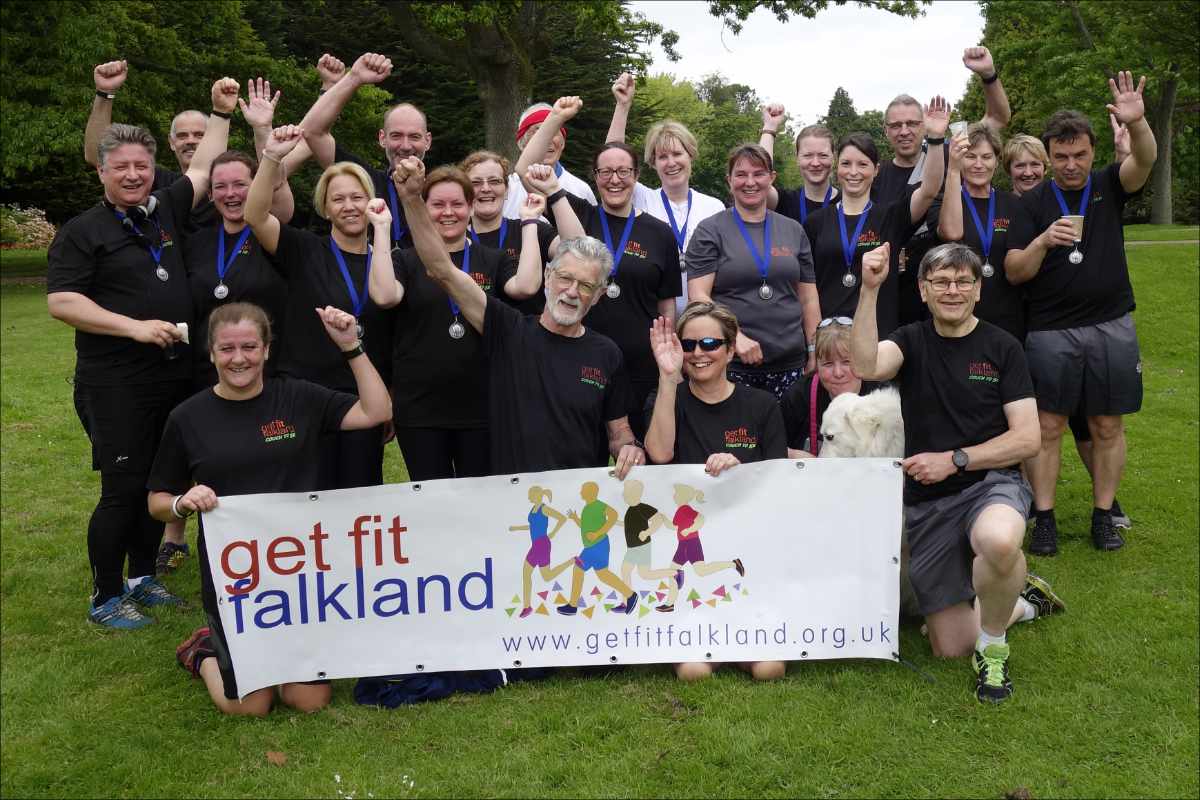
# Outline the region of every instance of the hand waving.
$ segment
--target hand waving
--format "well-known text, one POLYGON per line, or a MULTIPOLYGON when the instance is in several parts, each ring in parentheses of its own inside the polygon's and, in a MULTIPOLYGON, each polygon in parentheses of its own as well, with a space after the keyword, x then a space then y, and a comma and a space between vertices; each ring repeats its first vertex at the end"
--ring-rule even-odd
POLYGON ((1131 71, 1117 72, 1116 79, 1109 79, 1108 84, 1113 97, 1113 102, 1105 106, 1118 122, 1127 126, 1144 118, 1145 112, 1143 97, 1143 91, 1146 79, 1143 75, 1135 88, 1131 71))
POLYGON ((281 96, 281 92, 276 91, 272 97, 270 81, 260 78, 248 80, 247 87, 248 101, 239 98, 238 103, 245 121, 253 128, 269 128, 272 124, 275 109, 281 96))
POLYGON ((669 320, 660 316, 652 324, 650 331, 650 344, 661 376, 668 377, 673 379, 678 378, 682 370, 684 357, 680 341, 672 327, 669 320))

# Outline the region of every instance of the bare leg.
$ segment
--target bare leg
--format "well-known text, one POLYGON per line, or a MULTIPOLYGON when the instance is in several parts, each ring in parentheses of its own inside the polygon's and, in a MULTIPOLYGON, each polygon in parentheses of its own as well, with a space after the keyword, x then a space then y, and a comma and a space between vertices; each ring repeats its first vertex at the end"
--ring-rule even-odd
POLYGON ((332 695, 332 688, 330 684, 316 684, 286 683, 280 686, 280 697, 285 704, 299 711, 309 713, 317 711, 325 707, 330 703, 332 695))
POLYGON ((777 680, 783 678, 786 672, 786 662, 780 661, 756 661, 752 662, 738 662, 738 668, 750 674, 756 681, 777 680))
POLYGON ((573 569, 572 578, 572 585, 570 599, 570 605, 578 607, 584 576, 583 570, 576 564, 573 569))
POLYGON ((172 520, 164 525, 163 541, 181 545, 186 542, 185 527, 185 520, 172 520))
POLYGON ((626 584, 631 586, 631 580, 634 569, 634 565, 627 561, 623 561, 621 567, 620 579, 626 584))
POLYGON ((231 715, 244 715, 264 717, 269 713, 272 704, 274 692, 271 688, 260 689, 250 694, 242 700, 229 700, 224 693, 224 685, 216 658, 205 658, 200 664, 199 673, 207 689, 214 704, 223 713, 231 715))
POLYGON ((573 557, 551 568, 543 567, 540 568, 540 574, 543 580, 548 582, 552 580, 565 570, 574 565, 574 559, 573 557))
POLYGON ((674 668, 677 678, 683 681, 689 682, 701 680, 709 678, 720 665, 707 662, 689 662, 685 663, 674 664, 674 668))
POLYGON ((993 636, 1002 636, 1007 629, 1013 609, 1027 575, 1024 553, 1021 548, 1025 527, 1025 516, 1007 505, 996 504, 986 507, 977 519, 970 533, 972 548, 976 554, 973 570, 973 582, 979 603, 980 625, 982 630, 993 636))
POLYGON ((957 658, 969 655, 974 647, 979 634, 979 621, 977 613, 969 603, 963 602, 925 616, 930 644, 934 655, 943 658, 957 658))
POLYGON ((693 562, 692 566, 697 575, 702 577, 710 575, 723 570, 736 569, 735 564, 731 561, 722 561, 718 562, 693 562))
POLYGON ((650 581, 657 580, 661 580, 669 578, 673 580, 677 570, 673 568, 661 568, 655 569, 640 564, 637 571, 639 576, 644 580, 650 581))
POLYGON ((676 573, 682 570, 682 566, 672 562, 670 566, 672 573, 672 578, 669 584, 668 596, 666 601, 666 605, 673 606, 677 600, 678 592, 680 587, 674 577, 676 573))
POLYGON ((531 607, 531 593, 532 565, 525 559, 522 566, 523 594, 523 608, 527 608, 531 607))
POLYGON ((1053 509, 1055 502, 1056 484, 1060 470, 1061 456, 1061 439, 1068 418, 1064 415, 1039 410, 1038 414, 1041 431, 1041 445, 1039 453, 1025 462, 1035 498, 1035 509, 1043 511, 1053 509))
POLYGON ((608 569, 604 568, 595 571, 596 577, 603 582, 618 592, 623 600, 633 593, 631 587, 608 569))
POLYGON ((1088 422, 1093 438, 1093 492, 1095 508, 1111 508, 1124 468, 1126 456, 1126 442, 1122 416, 1097 416, 1088 418, 1088 422))
POLYGON ((1085 441, 1079 440, 1075 440, 1075 444, 1077 452, 1082 463, 1089 474, 1093 475, 1093 442, 1090 440, 1085 441))

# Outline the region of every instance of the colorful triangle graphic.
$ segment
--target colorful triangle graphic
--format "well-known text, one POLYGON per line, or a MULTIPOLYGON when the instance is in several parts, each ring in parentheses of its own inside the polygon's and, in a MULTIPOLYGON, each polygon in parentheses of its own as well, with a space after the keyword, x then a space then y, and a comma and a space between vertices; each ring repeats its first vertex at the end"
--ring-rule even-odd
POLYGON ((516 610, 515 608, 506 608, 505 610, 507 615, 510 617, 513 615, 516 610))
POLYGON ((717 602, 718 601, 714 598, 710 598, 705 601, 705 603, 711 607, 715 607, 717 602))
POLYGON ((717 587, 717 589, 713 591, 713 595, 721 597, 725 597, 727 593, 724 585, 717 587))
POLYGON ((612 600, 618 600, 620 599, 615 591, 610 591, 610 592, 605 599, 612 600))
POLYGON ((581 610, 584 616, 590 619, 593 615, 595 611, 595 607, 589 607, 581 610))
POLYGON ((690 601, 692 604, 693 608, 694 608, 698 607, 701 603, 701 601, 697 599, 691 599, 690 601))
POLYGON ((549 614, 545 604, 539 604, 539 607, 537 608, 535 613, 548 616, 549 614))
POLYGON ((510 602, 516 604, 521 602, 521 599, 519 595, 514 594, 513 598, 510 602))
POLYGON ((559 582, 555 581, 552 587, 552 591, 558 592, 563 591, 563 588, 559 582))
POLYGON ((639 618, 646 616, 650 613, 650 608, 647 606, 641 606, 639 609, 639 618))
POLYGON ((695 589, 691 589, 687 597, 688 600, 698 600, 700 597, 698 593, 695 589))
POLYGON ((556 595, 554 602, 558 605, 562 605, 568 602, 567 598, 561 593, 556 595))
POLYGON ((592 596, 602 596, 602 592, 597 587, 593 587, 592 591, 589 594, 592 596))
POLYGON ((548 596, 549 592, 547 591, 541 591, 537 592, 537 594, 542 600, 546 600, 548 596))
POLYGON ((659 591, 655 593, 657 600, 662 601, 666 598, 666 593, 662 591, 659 591))
POLYGON ((657 588, 660 590, 666 590, 669 588, 667 584, 668 583, 662 582, 661 581, 657 588))

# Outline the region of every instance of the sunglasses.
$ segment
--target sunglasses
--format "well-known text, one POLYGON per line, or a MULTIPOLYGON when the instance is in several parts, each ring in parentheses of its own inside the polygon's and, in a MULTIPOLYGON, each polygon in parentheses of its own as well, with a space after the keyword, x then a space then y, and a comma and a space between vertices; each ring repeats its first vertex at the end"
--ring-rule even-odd
POLYGON ((681 346, 684 352, 693 353, 698 345, 703 352, 712 352, 728 343, 725 338, 705 337, 700 339, 694 339, 686 338, 680 340, 681 346))
POLYGON ((849 327, 853 325, 853 321, 850 317, 839 316, 822 319, 818 324, 817 328, 819 329, 827 327, 833 324, 849 327))

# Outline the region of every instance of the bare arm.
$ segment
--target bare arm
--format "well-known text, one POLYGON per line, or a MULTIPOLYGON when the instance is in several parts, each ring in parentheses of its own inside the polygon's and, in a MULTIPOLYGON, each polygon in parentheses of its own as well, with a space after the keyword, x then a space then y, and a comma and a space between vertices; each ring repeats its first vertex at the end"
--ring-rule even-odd
POLYGON ((576 96, 565 96, 558 99, 548 117, 539 127, 538 131, 531 136, 522 150, 514 170, 529 191, 536 191, 526 180, 526 172, 530 165, 539 164, 544 154, 548 149, 556 133, 582 109, 582 100, 576 96))
POLYGON ((207 196, 210 177, 210 166, 213 160, 227 149, 230 121, 227 117, 233 113, 237 106, 239 84, 231 78, 225 77, 215 82, 212 89, 213 114, 209 115, 204 136, 198 146, 185 176, 192 182, 194 196, 193 206, 197 205, 207 196), (218 116, 219 113, 227 116, 218 116))
MULTIPOLYGON (((944 143, 929 144, 924 163, 921 183, 914 192, 910 200, 910 212, 912 221, 923 219, 940 190, 945 168, 943 153, 944 143)), ((927 137, 935 139, 944 137, 948 126, 950 108, 948 103, 940 96, 935 96, 929 105, 925 109, 925 122, 927 137)))
POLYGON ((673 460, 676 431, 675 409, 678 384, 682 373, 683 357, 682 347, 671 323, 665 317, 658 317, 649 331, 650 344, 659 372, 658 388, 651 418, 646 435, 646 451, 652 461, 659 464, 669 463, 673 460))
MULTIPOLYGON (((260 162, 273 127, 274 112, 281 95, 278 90, 272 95, 270 81, 260 77, 256 80, 249 80, 247 87, 247 99, 238 98, 238 104, 244 119, 251 126, 256 157, 260 162)), ((285 225, 294 215, 294 198, 286 178, 290 174, 286 168, 281 172, 281 179, 277 182, 272 199, 271 213, 285 225)))
POLYGON ((182 338, 182 332, 172 322, 157 320, 139 320, 109 311, 98 305, 90 298, 80 292, 51 292, 47 296, 48 310, 51 316, 77 329, 88 333, 132 339, 142 343, 153 344, 164 348, 182 338))
POLYGON ((527 193, 525 204, 520 208, 521 226, 521 246, 517 270, 515 275, 507 280, 503 289, 510 298, 521 300, 534 296, 542 287, 543 264, 538 234, 537 222, 545 209, 545 198, 535 193, 527 193))
MULTIPOLYGON (((807 343, 811 346, 815 344, 817 327, 822 318, 819 299, 819 294, 815 283, 801 282, 797 281, 795 287, 801 304, 803 324, 807 343)), ((810 349, 807 359, 806 372, 812 372, 815 367, 815 351, 810 349)))
MULTIPOLYGON (((758 144, 770 154, 774 154, 775 144, 779 127, 783 124, 786 118, 785 108, 782 104, 773 103, 762 107, 762 127, 758 144)), ((774 210, 777 206, 779 198, 778 190, 773 183, 769 188, 768 199, 768 208, 774 210)))
POLYGON ((942 203, 939 214, 937 228, 937 235, 944 242, 954 242, 961 241, 964 235, 963 204, 961 193, 961 175, 962 155, 966 148, 966 136, 964 132, 950 142, 951 152, 942 203))
MULTIPOLYGON (((358 400, 347 412, 341 422, 340 430, 361 430, 375 427, 391 420, 392 409, 389 391, 368 357, 361 353, 347 360, 355 379, 358 400)), ((315 309, 331 341, 344 353, 352 351, 361 345, 357 338, 356 321, 352 314, 332 306, 315 309)))
MULTIPOLYGON (((98 156, 98 145, 105 131, 112 123, 112 100, 98 94, 94 97, 91 110, 86 124, 84 142, 84 158, 87 163, 94 167, 99 165, 98 156)), ((127 61, 117 60, 98 65, 94 69, 93 75, 96 91, 115 95, 126 80, 128 73, 127 61)))
POLYGON ((404 285, 396 279, 392 258, 390 232, 392 217, 386 201, 381 198, 374 198, 368 203, 367 210, 368 220, 372 226, 373 242, 373 263, 369 278, 368 292, 373 303, 382 308, 391 308, 401 302, 404 296, 404 285))
POLYGON ((270 213, 275 184, 281 179, 282 170, 281 161, 295 148, 302 138, 302 131, 295 126, 281 126, 273 131, 265 147, 262 159, 247 196, 243 217, 266 253, 274 254, 278 247, 280 235, 280 221, 270 213))
POLYGON ((884 381, 895 377, 903 362, 903 355, 896 343, 889 341, 879 342, 876 311, 878 292, 889 271, 890 245, 886 243, 864 254, 862 262, 862 284, 851 330, 851 362, 854 372, 866 380, 884 381))
POLYGON ((986 47, 974 47, 965 49, 963 59, 964 65, 981 77, 985 102, 985 114, 980 122, 998 133, 1007 125, 1011 117, 1011 111, 1008 99, 997 73, 992 56, 986 47))
MULTIPOLYGON (((390 75, 392 68, 391 60, 380 54, 366 53, 359 57, 350 69, 330 88, 321 95, 305 115, 300 125, 311 137, 318 138, 327 134, 345 106, 362 84, 378 84, 390 75)), ((334 162, 331 148, 313 146, 310 140, 310 146, 319 164, 324 168, 334 162)))
POLYGON ((1006 254, 1004 264, 1006 276, 1011 284, 1017 285, 1031 280, 1039 272, 1045 257, 1053 247, 1070 246, 1074 241, 1074 228, 1071 222, 1064 218, 1058 218, 1024 249, 1009 249, 1006 254))
POLYGON ((714 272, 709 274, 688 279, 688 297, 690 301, 703 302, 712 302, 711 296, 716 276, 714 272))
POLYGON ((615 100, 614 110, 605 141, 610 142, 624 142, 626 137, 626 129, 628 117, 636 90, 633 77, 627 72, 621 74, 611 87, 615 100))
POLYGON ((1036 400, 1030 397, 1004 404, 1003 408, 1009 429, 1004 433, 978 445, 964 448, 968 458, 968 470, 985 470, 1013 466, 1037 454, 1040 449, 1040 427, 1038 419, 1036 400))
POLYGON ((551 166, 539 164, 531 164, 524 172, 524 184, 530 194, 541 194, 548 199, 555 194, 559 195, 550 206, 560 238, 565 239, 579 238, 586 235, 575 211, 564 192, 560 192, 557 179, 551 166))
POLYGON ((628 474, 632 467, 644 463, 645 454, 642 448, 638 446, 626 416, 606 422, 607 437, 609 444, 609 450, 615 461, 614 470, 615 476, 622 481, 628 474))

